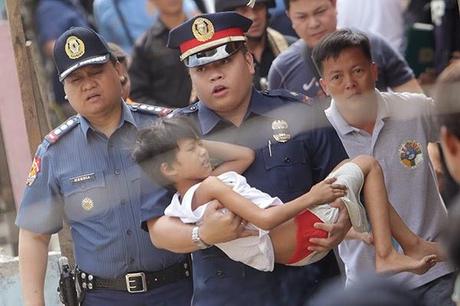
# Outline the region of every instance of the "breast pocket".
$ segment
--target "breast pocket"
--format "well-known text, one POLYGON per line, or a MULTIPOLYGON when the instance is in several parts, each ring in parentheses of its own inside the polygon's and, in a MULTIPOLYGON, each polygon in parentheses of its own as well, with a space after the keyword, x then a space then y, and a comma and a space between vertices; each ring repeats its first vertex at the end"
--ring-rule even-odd
POLYGON ((311 169, 307 153, 304 144, 301 140, 293 140, 285 143, 273 143, 263 149, 263 153, 265 168, 268 175, 267 179, 271 181, 273 188, 282 194, 284 193, 303 192, 311 183, 311 169))
POLYGON ((104 173, 101 171, 81 175, 82 178, 86 176, 86 180, 81 180, 76 176, 64 178, 61 183, 61 190, 64 198, 66 215, 69 220, 78 221, 104 216, 110 209, 111 202, 106 187, 104 173))

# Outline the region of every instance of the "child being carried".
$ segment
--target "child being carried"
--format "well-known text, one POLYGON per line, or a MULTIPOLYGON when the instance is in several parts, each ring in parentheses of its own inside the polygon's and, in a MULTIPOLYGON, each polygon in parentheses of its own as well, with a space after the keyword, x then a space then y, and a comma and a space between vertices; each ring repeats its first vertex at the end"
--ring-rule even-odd
POLYGON ((377 161, 370 156, 360 156, 348 161, 344 161, 324 180, 313 186, 309 192, 289 202, 283 204, 280 200, 248 185, 245 178, 237 173, 242 173, 250 166, 254 159, 254 152, 248 148, 225 143, 201 140, 186 118, 159 119, 152 127, 140 131, 133 156, 146 173, 157 183, 175 188, 176 192, 171 203, 165 210, 165 215, 178 217, 185 223, 199 223, 203 216, 207 203, 213 200, 218 200, 224 208, 222 212, 228 209, 248 222, 247 227, 257 230, 257 235, 238 239, 216 245, 232 259, 263 271, 273 271, 274 262, 294 266, 310 264, 323 258, 328 252, 312 252, 310 238, 327 238, 328 232, 315 228, 314 223, 323 223, 330 224, 336 222, 339 209, 328 204, 337 200, 343 202, 348 211, 352 225, 352 231, 360 233, 371 231, 365 211, 372 225, 373 242, 376 250, 376 271, 382 273, 412 272, 422 274, 429 270, 442 257, 439 245, 434 242, 425 241, 410 230, 402 220, 388 201, 382 170, 377 161), (402 247, 404 254, 397 253, 392 244, 392 236, 396 239, 402 247), (209 155, 224 162, 213 169, 209 155), (367 209, 361 204, 359 197, 362 188, 367 209))

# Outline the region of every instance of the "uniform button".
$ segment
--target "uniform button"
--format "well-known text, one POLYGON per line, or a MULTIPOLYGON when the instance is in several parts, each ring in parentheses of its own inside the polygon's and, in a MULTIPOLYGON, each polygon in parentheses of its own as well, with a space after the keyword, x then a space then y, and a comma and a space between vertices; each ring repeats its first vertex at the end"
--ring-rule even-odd
POLYGON ((132 264, 135 262, 135 259, 131 257, 129 260, 129 263, 132 264))
POLYGON ((285 157, 284 160, 285 163, 290 163, 291 161, 289 157, 285 157))
POLYGON ((126 200, 121 200, 120 203, 122 205, 126 205, 126 200))
POLYGON ((129 237, 132 233, 132 232, 129 228, 126 232, 129 237))
POLYGON ((119 169, 115 169, 114 172, 115 175, 119 175, 120 174, 120 170, 119 169))
POLYGON ((224 272, 220 270, 218 270, 217 272, 216 270, 216 275, 219 276, 219 277, 224 275, 224 272))

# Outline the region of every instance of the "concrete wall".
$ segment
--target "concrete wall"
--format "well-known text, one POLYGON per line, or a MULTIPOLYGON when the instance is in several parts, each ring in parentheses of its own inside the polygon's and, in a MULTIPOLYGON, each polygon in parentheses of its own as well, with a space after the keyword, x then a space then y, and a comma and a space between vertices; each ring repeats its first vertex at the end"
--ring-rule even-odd
MULTIPOLYGON (((21 295, 21 289, 19 276, 18 257, 0 256, 0 306, 19 306, 23 305, 21 295)), ((61 305, 56 289, 58 286, 59 275, 58 262, 58 258, 60 257, 60 253, 56 252, 50 252, 49 255, 47 273, 45 283, 45 301, 47 306, 56 306, 61 305)))

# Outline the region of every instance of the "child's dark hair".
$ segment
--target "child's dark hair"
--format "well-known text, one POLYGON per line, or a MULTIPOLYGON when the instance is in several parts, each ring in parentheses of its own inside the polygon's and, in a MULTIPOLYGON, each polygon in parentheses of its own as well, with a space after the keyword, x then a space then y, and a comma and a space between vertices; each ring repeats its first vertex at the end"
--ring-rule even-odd
POLYGON ((312 52, 312 57, 315 64, 321 75, 323 72, 323 61, 324 61, 330 58, 337 59, 345 49, 356 48, 360 49, 371 63, 372 59, 370 43, 368 37, 364 34, 358 31, 354 31, 349 29, 341 29, 329 34, 320 41, 317 46, 315 46, 312 52))
POLYGON ((163 176, 160 169, 162 163, 171 163, 175 160, 178 147, 178 142, 182 139, 199 138, 198 134, 189 119, 185 117, 175 117, 173 118, 163 118, 156 120, 152 126, 142 129, 138 131, 136 143, 134 147, 132 155, 134 159, 148 176, 156 183, 162 186, 169 187, 173 183, 163 176))

